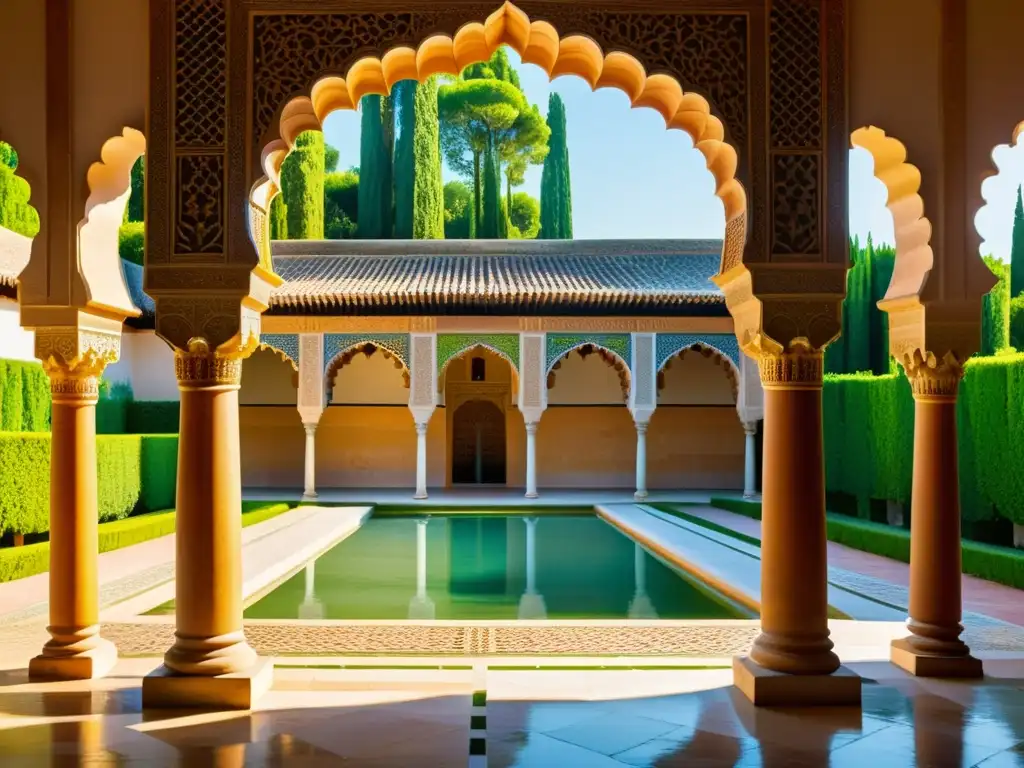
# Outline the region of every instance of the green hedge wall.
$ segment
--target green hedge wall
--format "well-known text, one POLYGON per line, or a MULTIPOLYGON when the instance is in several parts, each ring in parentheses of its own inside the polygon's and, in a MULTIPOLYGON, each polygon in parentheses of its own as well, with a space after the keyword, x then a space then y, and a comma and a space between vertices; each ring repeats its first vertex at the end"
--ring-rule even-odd
POLYGON ((155 435, 172 434, 178 434, 179 427, 180 404, 176 401, 131 401, 126 408, 126 432, 132 434, 151 434, 155 435))
MULTIPOLYGON (((100 521, 118 520, 138 511, 152 511, 173 506, 176 470, 177 436, 105 435, 97 437, 98 516, 100 521)), ((46 532, 49 526, 50 438, 49 433, 0 433, 0 519, 0 534, 8 531, 25 534, 46 532)))
POLYGON ((0 359, 0 431, 21 432, 47 432, 50 427, 50 391, 49 380, 40 363, 0 359))
MULTIPOLYGON (((900 373, 886 376, 852 375, 826 376, 823 397, 826 485, 829 492, 849 494, 862 502, 858 506, 863 509, 868 499, 885 499, 907 503, 910 498, 913 451, 914 404, 906 376, 900 373)), ((966 366, 958 406, 960 477, 962 514, 965 521, 987 521, 999 516, 1019 524, 1024 522, 1024 428, 1024 354, 1012 353, 971 359, 966 366)))

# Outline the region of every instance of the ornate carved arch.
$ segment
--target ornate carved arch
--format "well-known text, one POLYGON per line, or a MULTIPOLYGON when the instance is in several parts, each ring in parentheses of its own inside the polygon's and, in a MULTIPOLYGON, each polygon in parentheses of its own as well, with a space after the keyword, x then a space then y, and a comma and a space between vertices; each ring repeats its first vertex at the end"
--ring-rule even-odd
POLYGON ((267 350, 275 353, 284 361, 290 364, 295 372, 299 373, 299 340, 297 334, 262 334, 260 338, 259 349, 267 350))
POLYGON ((734 360, 720 350, 709 344, 702 342, 696 342, 680 350, 667 359, 659 369, 657 375, 657 389, 659 393, 665 388, 665 375, 670 368, 674 360, 683 360, 688 352, 696 353, 714 361, 716 365, 722 367, 731 386, 734 403, 738 400, 740 374, 739 369, 734 360))
MULTIPOLYGON (((725 124, 713 114, 707 98, 693 91, 687 92, 675 76, 661 73, 648 74, 635 56, 619 50, 605 54, 593 38, 578 34, 562 38, 548 21, 533 21, 519 8, 507 1, 483 21, 461 25, 453 36, 438 33, 422 39, 417 48, 401 46, 391 48, 380 58, 365 56, 350 64, 345 60, 335 63, 339 68, 348 65, 344 77, 333 73, 315 80, 306 95, 294 97, 279 107, 273 119, 267 120, 267 95, 260 93, 261 77, 256 72, 255 130, 265 177, 254 182, 250 195, 250 233, 264 268, 270 263, 267 217, 270 203, 280 188, 280 166, 300 132, 321 129, 323 118, 337 109, 354 109, 365 94, 387 94, 396 82, 406 79, 422 80, 436 74, 456 74, 471 63, 486 60, 500 45, 510 45, 526 63, 539 64, 551 78, 571 74, 584 78, 593 88, 614 87, 628 94, 633 107, 650 107, 662 114, 668 128, 687 131, 716 181, 716 194, 723 202, 726 221, 722 272, 741 263, 746 234, 747 206, 746 191, 736 177, 738 162, 737 150, 727 141, 725 124)), ((737 145, 743 147, 746 130, 745 99, 736 99, 730 127, 737 145)), ((390 39, 415 36, 415 25, 410 22, 390 31, 390 39)), ((725 66, 725 40, 735 37, 717 29, 720 38, 713 45, 724 52, 718 66, 725 66)), ((729 78, 746 90, 745 79, 731 69, 729 78)), ((732 51, 736 66, 745 71, 745 56, 732 51)), ((440 16, 423 20, 427 28, 442 26, 440 16)), ((579 10, 564 19, 571 26, 578 24, 579 10)), ((666 49, 678 49, 671 39, 665 40, 666 49)), ((261 59, 273 54, 261 50, 261 59)), ((322 26, 324 20, 308 22, 322 26)), ((708 19, 730 19, 727 15, 708 19)), ((609 34, 612 41, 622 35, 609 34)), ((746 19, 736 17, 743 26, 746 19)))
POLYGON ((983 218, 982 213, 990 204, 989 196, 985 191, 990 187, 989 180, 999 176, 1000 170, 995 161, 995 156, 996 152, 1005 148, 1011 149, 1017 146, 1024 132, 1024 120, 1016 125, 1011 133, 1009 143, 1000 145, 993 148, 992 157, 993 164, 992 169, 988 176, 983 181, 981 187, 981 194, 985 203, 979 210, 975 216, 975 225, 977 226, 978 221, 983 218))
POLYGON ((378 341, 372 340, 357 342, 337 351, 326 364, 324 378, 328 393, 333 392, 337 376, 341 369, 350 363, 356 355, 361 353, 368 358, 379 352, 387 360, 391 361, 396 369, 402 371, 403 385, 406 389, 410 388, 410 371, 405 361, 397 353, 378 341))
POLYGON ((584 359, 591 354, 597 354, 602 361, 617 373, 624 402, 628 402, 631 383, 631 375, 628 363, 620 354, 604 346, 588 341, 573 346, 558 357, 549 367, 547 373, 547 390, 553 389, 555 383, 557 370, 561 368, 561 363, 574 352, 584 359))

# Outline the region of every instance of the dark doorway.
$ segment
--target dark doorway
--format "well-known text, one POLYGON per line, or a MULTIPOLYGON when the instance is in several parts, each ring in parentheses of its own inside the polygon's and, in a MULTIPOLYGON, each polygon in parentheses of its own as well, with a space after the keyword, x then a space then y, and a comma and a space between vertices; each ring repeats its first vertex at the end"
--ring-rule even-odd
POLYGON ((500 408, 490 401, 471 400, 458 407, 453 416, 452 443, 452 484, 506 484, 506 450, 505 417, 500 408))

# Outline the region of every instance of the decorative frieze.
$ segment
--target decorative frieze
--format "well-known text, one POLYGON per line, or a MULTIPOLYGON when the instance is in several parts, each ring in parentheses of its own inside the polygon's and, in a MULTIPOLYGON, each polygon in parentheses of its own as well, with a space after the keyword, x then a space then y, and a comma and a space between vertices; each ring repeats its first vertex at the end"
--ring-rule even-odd
POLYGON ((299 368, 299 334, 262 334, 260 340, 259 348, 266 348, 278 352, 288 360, 297 372, 299 368))
POLYGON ((324 334, 323 356, 323 370, 325 374, 332 362, 337 356, 357 346, 364 344, 372 344, 386 351, 395 357, 408 369, 410 368, 410 334, 396 333, 369 333, 330 333, 324 334))
POLYGON ((656 334, 656 370, 661 371, 669 360, 683 350, 697 344, 714 349, 733 363, 739 369, 741 354, 737 340, 734 334, 656 334))
POLYGON ((605 350, 619 357, 628 369, 631 359, 631 334, 602 334, 598 333, 582 334, 570 334, 548 333, 546 339, 546 372, 550 372, 553 366, 572 351, 584 346, 591 345, 605 350))
POLYGON ((516 334, 437 334, 437 368, 439 372, 443 371, 449 362, 464 352, 475 347, 482 347, 496 354, 509 362, 518 374, 520 367, 520 337, 516 334))

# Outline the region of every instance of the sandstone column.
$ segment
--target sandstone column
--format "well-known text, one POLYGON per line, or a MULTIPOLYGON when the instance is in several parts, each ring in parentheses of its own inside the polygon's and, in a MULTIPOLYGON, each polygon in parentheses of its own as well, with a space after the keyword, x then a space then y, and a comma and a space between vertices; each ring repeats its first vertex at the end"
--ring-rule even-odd
POLYGON ((745 435, 745 456, 744 489, 743 496, 746 500, 756 497, 756 446, 755 437, 757 429, 757 422, 747 422, 743 424, 745 435))
POLYGON ((416 488, 414 499, 421 500, 428 498, 427 485, 427 434, 428 424, 417 422, 415 425, 417 437, 416 482, 416 488))
POLYGON ((646 435, 648 427, 648 422, 636 422, 637 443, 636 454, 636 490, 634 495, 635 501, 645 501, 648 497, 646 473, 647 467, 647 450, 646 435))
POLYGON ((29 662, 30 679, 89 679, 105 676, 116 663, 117 653, 113 644, 99 636, 97 557, 98 553, 98 520, 95 408, 98 397, 98 382, 107 359, 91 350, 83 356, 69 361, 51 356, 42 363, 50 379, 52 392, 50 491, 49 641, 44 645, 41 654, 29 662))
POLYGON ((304 487, 303 500, 313 500, 317 498, 315 483, 315 436, 317 423, 304 423, 305 439, 304 480, 304 487))
POLYGON ((926 360, 918 353, 905 365, 915 402, 914 453, 911 511, 910 613, 907 624, 910 637, 892 641, 891 661, 912 674, 931 677, 982 677, 982 662, 971 656, 968 646, 961 640, 961 545, 956 404, 962 367, 952 354, 937 362, 932 354, 926 360))
POLYGON ((525 426, 527 439, 526 442, 526 492, 525 497, 529 499, 535 499, 539 497, 537 488, 536 445, 536 439, 539 423, 536 421, 527 421, 525 426))
POLYGON ((176 558, 176 628, 174 645, 166 652, 163 666, 143 680, 143 706, 213 706, 248 709, 253 701, 270 687, 273 671, 269 662, 259 658, 247 642, 242 628, 241 485, 238 399, 243 355, 228 357, 214 351, 201 339, 192 339, 188 351, 176 350, 175 365, 181 397, 177 493, 176 558))
POLYGON ((734 665, 735 682, 755 704, 786 706, 814 704, 857 704, 860 699, 860 682, 857 676, 840 667, 827 626, 827 580, 822 416, 822 349, 813 348, 804 339, 796 339, 787 350, 764 354, 759 361, 761 378, 765 393, 763 500, 761 563, 761 633, 755 641, 749 657, 736 658, 734 665))

